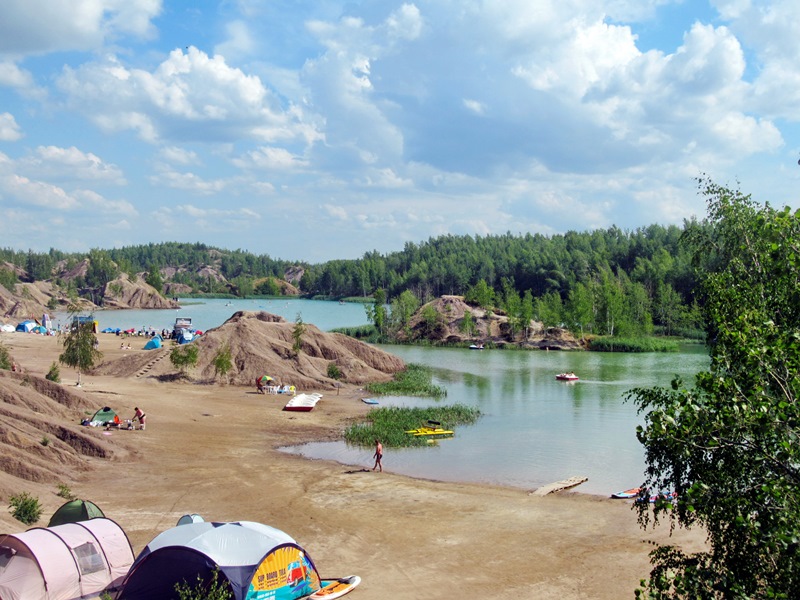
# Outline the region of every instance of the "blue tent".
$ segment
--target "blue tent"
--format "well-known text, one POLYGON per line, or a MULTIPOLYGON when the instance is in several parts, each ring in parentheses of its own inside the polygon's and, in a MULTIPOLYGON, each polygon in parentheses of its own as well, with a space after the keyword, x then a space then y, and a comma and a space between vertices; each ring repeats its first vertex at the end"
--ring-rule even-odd
POLYGON ((145 350, 158 349, 162 347, 162 340, 160 336, 156 336, 149 340, 144 347, 145 350))
POLYGON ((16 332, 30 332, 33 328, 37 326, 36 322, 31 320, 27 320, 19 323, 16 328, 16 332))
POLYGON ((199 579, 209 583, 218 569, 218 580, 232 592, 234 600, 292 600, 305 597, 321 588, 321 581, 315 566, 304 550, 287 534, 277 529, 255 522, 241 521, 228 523, 210 522, 197 522, 182 524, 167 530, 155 537, 136 558, 117 596, 117 600, 127 600, 145 598, 170 598, 175 596, 175 585, 184 582, 193 584, 199 579))

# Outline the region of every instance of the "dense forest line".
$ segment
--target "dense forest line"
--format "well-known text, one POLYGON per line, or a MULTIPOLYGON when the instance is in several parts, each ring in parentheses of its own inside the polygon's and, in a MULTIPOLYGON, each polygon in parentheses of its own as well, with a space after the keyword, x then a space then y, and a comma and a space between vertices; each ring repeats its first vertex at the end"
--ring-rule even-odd
POLYGON ((486 236, 446 235, 417 244, 407 243, 403 250, 385 254, 367 251, 361 259, 330 261, 320 264, 281 260, 240 250, 229 251, 202 244, 168 242, 107 250, 93 249, 87 253, 66 253, 53 249, 46 253, 0 250, 0 282, 10 290, 18 280, 50 280, 75 294, 84 288, 98 289, 124 272, 134 280, 141 275, 160 292, 168 284, 181 284, 195 294, 224 293, 239 296, 279 294, 278 282, 292 273, 302 295, 331 298, 377 297, 391 305, 396 328, 412 308, 441 295, 465 295, 470 302, 487 309, 503 311, 522 327, 531 317, 548 325, 561 325, 582 333, 623 336, 649 334, 655 330, 668 334, 699 327, 699 314, 694 297, 695 280, 688 250, 680 242, 687 229, 703 226, 688 220, 682 227, 653 225, 626 232, 614 226, 608 229, 548 236, 538 234, 486 236), (72 277, 65 276, 84 262, 87 266, 83 274, 72 277))

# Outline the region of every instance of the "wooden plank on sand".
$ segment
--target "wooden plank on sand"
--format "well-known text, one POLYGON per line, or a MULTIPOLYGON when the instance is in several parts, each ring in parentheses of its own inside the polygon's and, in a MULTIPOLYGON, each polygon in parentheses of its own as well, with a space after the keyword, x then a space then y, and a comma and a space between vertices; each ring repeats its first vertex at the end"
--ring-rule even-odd
POLYGON ((574 476, 567 479, 552 483, 541 487, 530 493, 530 495, 539 496, 544 496, 552 493, 577 486, 588 480, 588 477, 578 476, 574 476))

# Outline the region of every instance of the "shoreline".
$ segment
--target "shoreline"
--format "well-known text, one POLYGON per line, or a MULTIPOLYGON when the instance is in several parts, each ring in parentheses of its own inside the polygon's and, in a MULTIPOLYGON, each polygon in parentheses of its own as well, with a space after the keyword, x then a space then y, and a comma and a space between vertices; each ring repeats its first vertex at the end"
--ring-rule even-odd
MULTIPOLYGON (((309 553, 323 578, 359 574, 363 583, 352 593, 352 600, 450 598, 460 589, 494 598, 616 599, 631 594, 649 571, 648 553, 659 543, 678 544, 690 551, 702 548, 704 536, 700 530, 668 532, 668 525, 642 531, 628 502, 571 490, 537 498, 527 490, 487 484, 428 480, 388 472, 376 473, 333 461, 310 459, 278 450, 279 446, 334 439, 346 424, 368 411, 356 387, 342 388, 338 395, 327 393, 313 411, 305 413, 282 412, 283 402, 244 387, 162 382, 147 378, 84 375, 80 393, 95 404, 111 406, 126 419, 136 405, 148 413, 147 431, 89 432, 121 448, 119 459, 86 459, 86 468, 66 482, 78 497, 92 500, 127 533, 136 555, 155 535, 175 525, 180 515, 196 513, 212 521, 250 520, 277 527, 295 538, 309 553)), ((0 340, 28 373, 43 376, 61 351, 56 338, 13 333, 0 335, 0 340)), ((63 501, 56 495, 54 482, 31 487, 45 507, 40 527, 63 501)), ((105 361, 141 350, 119 350, 117 339, 98 336, 105 361)), ((75 371, 61 366, 62 386, 75 389, 75 371)), ((6 531, 20 531, 28 528, 5 514, 0 519, 6 531)))

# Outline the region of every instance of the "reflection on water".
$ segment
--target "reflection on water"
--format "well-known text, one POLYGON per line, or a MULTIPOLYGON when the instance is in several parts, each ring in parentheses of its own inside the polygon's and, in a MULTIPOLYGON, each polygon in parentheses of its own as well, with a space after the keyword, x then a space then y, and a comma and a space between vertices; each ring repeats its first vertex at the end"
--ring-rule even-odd
MULTIPOLYGON (((644 470, 643 451, 635 436, 635 427, 643 422, 632 403, 624 401, 625 392, 639 386, 668 386, 676 374, 690 382, 695 373, 706 368, 708 360, 703 347, 692 346, 679 353, 610 354, 581 352, 485 351, 397 346, 382 347, 410 362, 434 366, 435 382, 449 390, 445 403, 458 402, 478 407, 484 415, 475 425, 458 427, 455 436, 423 449, 386 449, 383 463, 386 470, 428 479, 490 483, 530 489, 578 474, 590 478, 576 490, 605 495, 640 484, 644 470), (555 381, 555 373, 573 370, 581 379, 575 383, 555 381)), ((371 466, 372 448, 351 447, 343 442, 324 442, 285 449, 312 458, 333 460, 350 465, 371 466)), ((437 401, 411 398, 381 398, 381 405, 404 406, 427 405, 437 401)))

